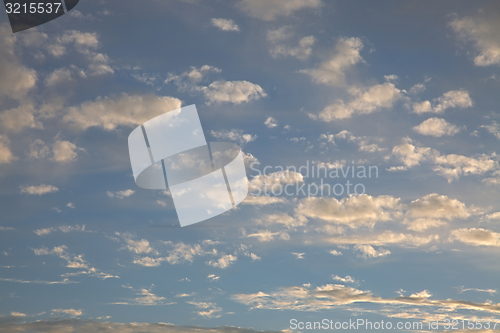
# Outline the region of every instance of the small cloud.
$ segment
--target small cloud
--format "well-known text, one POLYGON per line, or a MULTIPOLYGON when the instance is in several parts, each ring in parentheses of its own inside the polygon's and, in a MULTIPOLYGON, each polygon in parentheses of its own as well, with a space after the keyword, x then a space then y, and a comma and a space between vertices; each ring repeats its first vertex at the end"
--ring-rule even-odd
POLYGON ((277 120, 272 117, 268 117, 266 121, 263 123, 269 128, 274 128, 278 126, 278 124, 277 120))
POLYGON ((59 191, 60 190, 56 187, 52 185, 40 184, 42 185, 36 186, 20 186, 21 192, 26 194, 33 195, 39 195, 39 196, 59 191))
POLYGON ((74 204, 71 202, 69 202, 66 206, 70 208, 75 209, 76 208, 74 204))
POLYGON ((236 23, 231 19, 216 18, 212 18, 211 22, 213 26, 217 28, 222 31, 237 32, 241 31, 240 30, 240 29, 236 23))
POLYGON ((129 197, 135 193, 135 191, 134 191, 130 189, 126 190, 114 192, 108 191, 107 192, 108 197, 113 198, 123 199, 124 198, 129 197))

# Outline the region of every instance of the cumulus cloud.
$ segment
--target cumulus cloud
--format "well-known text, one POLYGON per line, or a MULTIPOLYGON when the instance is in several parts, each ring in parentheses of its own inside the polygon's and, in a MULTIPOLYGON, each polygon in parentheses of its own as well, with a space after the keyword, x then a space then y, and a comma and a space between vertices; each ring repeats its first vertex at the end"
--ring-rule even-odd
POLYGON ((19 55, 15 52, 18 39, 16 35, 12 34, 11 30, 6 24, 0 25, 0 98, 7 97, 13 98, 19 100, 23 98, 28 92, 34 88, 37 80, 37 74, 35 70, 25 67, 20 61, 19 55))
POLYGON ((21 192, 26 194, 33 195, 39 195, 39 196, 59 191, 60 190, 56 187, 52 185, 40 184, 42 185, 36 186, 20 186, 21 192))
POLYGON ((358 63, 363 61, 360 52, 363 47, 363 44, 359 38, 342 38, 337 42, 334 53, 330 57, 330 58, 320 64, 317 68, 304 70, 300 71, 300 72, 311 76, 312 80, 317 83, 331 85, 345 85, 345 72, 358 63))
POLYGON ((199 309, 198 314, 203 317, 208 318, 218 318, 221 316, 220 313, 222 310, 222 308, 216 306, 216 304, 212 302, 204 302, 190 301, 186 303, 193 305, 197 308, 199 309))
POLYGON ((52 312, 54 314, 63 314, 68 315, 72 317, 77 317, 83 315, 83 311, 80 309, 81 310, 71 309, 53 309, 52 312))
POLYGON ((12 152, 9 147, 10 141, 7 136, 3 135, 0 135, 0 164, 7 164, 12 162, 15 158, 12 152))
POLYGON ((229 131, 225 130, 217 131, 212 130, 211 132, 212 136, 213 136, 218 139, 223 139, 237 142, 242 145, 253 141, 257 138, 257 135, 247 134, 242 132, 244 131, 241 130, 233 129, 229 131))
POLYGON ((500 234, 492 231, 480 228, 464 228, 460 229, 451 231, 450 241, 457 241, 473 246, 487 246, 500 247, 500 234))
POLYGON ((112 198, 116 198, 121 199, 132 196, 132 195, 136 192, 130 189, 126 189, 128 190, 118 191, 114 192, 108 191, 107 192, 108 197, 112 198))
POLYGON ((236 23, 231 19, 216 18, 212 18, 211 23, 212 25, 222 31, 229 31, 238 32, 241 30, 240 29, 236 23))
POLYGON ((60 163, 65 163, 72 162, 76 160, 78 156, 78 152, 85 151, 85 149, 78 147, 73 143, 69 142, 71 141, 60 140, 56 138, 56 139, 52 145, 52 147, 50 147, 41 140, 37 139, 30 143, 30 149, 28 153, 28 157, 34 159, 39 159, 48 158, 52 161, 60 163))
POLYGON ((122 286, 125 288, 133 290, 136 293, 137 297, 128 299, 128 300, 120 302, 115 302, 111 304, 129 305, 142 306, 150 306, 163 305, 174 304, 172 303, 167 303, 165 297, 159 296, 155 294, 151 291, 153 287, 149 288, 150 289, 142 288, 137 290, 129 286, 122 286))
POLYGON ((288 42, 292 37, 294 35, 291 31, 291 26, 285 26, 278 29, 269 31, 267 34, 267 40, 271 43, 271 47, 270 52, 272 57, 276 58, 280 56, 288 56, 295 57, 299 59, 304 60, 308 58, 312 53, 312 48, 316 41, 316 39, 312 36, 307 36, 302 38, 298 41, 298 45, 292 45, 288 42))
MULTIPOLYGON (((322 145, 326 145, 326 143, 330 143, 336 146, 336 139, 346 140, 350 142, 355 142, 359 147, 359 151, 372 153, 379 152, 385 150, 385 148, 381 148, 375 143, 372 141, 381 141, 381 138, 374 138, 363 136, 358 137, 346 130, 344 130, 334 135, 332 134, 321 134, 320 139, 319 139, 322 143, 322 145)), ((327 164, 322 164, 331 169, 334 167, 334 164, 331 163, 327 164)), ((343 168, 340 165, 335 168, 343 168)))
POLYGON ((420 164, 422 161, 430 159, 440 153, 435 150, 427 147, 421 147, 415 146, 410 138, 405 138, 403 143, 394 147, 391 153, 403 162, 406 167, 412 167, 420 164))
POLYGON ((481 17, 477 16, 476 17, 468 16, 470 17, 456 18, 449 24, 462 40, 471 41, 473 44, 477 54, 474 59, 474 64, 478 66, 500 65, 500 39, 497 32, 500 30, 500 24, 497 16, 492 16, 488 17, 484 16, 481 17))
POLYGON ((376 85, 366 88, 353 88, 349 89, 349 93, 353 96, 352 100, 346 103, 341 100, 339 100, 323 109, 319 114, 319 118, 324 121, 329 122, 336 120, 349 118, 357 114, 368 114, 385 109, 391 108, 397 100, 401 99, 401 91, 391 83, 387 82, 385 83, 376 85))
POLYGON ((226 103, 239 104, 262 98, 268 96, 259 85, 246 81, 215 81, 205 87, 200 87, 199 90, 204 94, 208 104, 215 104, 226 103))
POLYGON ((63 122, 77 129, 84 130, 90 127, 100 127, 106 130, 110 131, 115 129, 119 126, 135 126, 163 113, 177 109, 181 107, 181 100, 171 97, 163 97, 152 95, 131 95, 123 94, 119 96, 99 98, 95 101, 90 102, 86 102, 77 107, 71 107, 68 112, 63 118, 63 122))
POLYGON ((333 223, 347 225, 354 227, 365 225, 372 226, 376 223, 393 220, 397 216, 399 216, 402 205, 399 199, 388 195, 375 197, 364 194, 359 196, 352 196, 338 200, 335 198, 327 198, 311 197, 300 200, 295 210, 296 214, 305 216, 309 218, 319 219, 333 223))
POLYGON ((440 137, 445 136, 452 136, 456 134, 460 131, 460 128, 455 125, 449 123, 445 120, 441 118, 433 117, 435 118, 430 118, 422 122, 420 125, 413 127, 414 131, 420 134, 428 136, 440 137))
POLYGON ((370 245, 355 245, 354 248, 356 251, 360 252, 360 256, 364 258, 373 258, 386 256, 390 254, 391 253, 389 250, 381 248, 377 250, 370 245))
POLYGON ((262 191, 266 192, 272 191, 274 186, 285 186, 289 184, 295 184, 304 182, 304 178, 302 174, 291 170, 285 170, 282 172, 276 172, 268 174, 261 174, 255 177, 250 181, 249 188, 250 191, 253 192, 257 191, 259 193, 262 191))
POLYGON ((496 138, 500 140, 500 124, 495 121, 494 121, 490 124, 492 125, 483 125, 479 127, 484 128, 490 133, 493 134, 496 138))
POLYGON ((43 128, 42 124, 34 117, 35 110, 32 104, 28 103, 27 104, 23 104, 18 107, 14 108, 4 111, 0 114, 0 123, 3 128, 8 131, 13 132, 19 132, 26 128, 43 128))
POLYGON ((462 90, 452 90, 454 91, 449 91, 443 94, 441 97, 434 99, 432 105, 430 101, 426 101, 418 103, 413 103, 413 112, 418 114, 427 113, 443 113, 446 109, 451 108, 468 108, 473 106, 473 102, 469 95, 468 91, 462 90))
POLYGON ((278 126, 277 120, 272 117, 268 117, 264 123, 268 128, 274 128, 278 126))
POLYGON ((228 267, 237 260, 237 256, 230 254, 223 254, 219 259, 215 261, 211 261, 207 262, 207 264, 213 267, 224 269, 228 267))
POLYGON ((267 21, 275 20, 279 16, 289 16, 302 9, 313 9, 318 8, 322 5, 321 0, 241 0, 238 4, 239 8, 250 16, 256 18, 267 21))

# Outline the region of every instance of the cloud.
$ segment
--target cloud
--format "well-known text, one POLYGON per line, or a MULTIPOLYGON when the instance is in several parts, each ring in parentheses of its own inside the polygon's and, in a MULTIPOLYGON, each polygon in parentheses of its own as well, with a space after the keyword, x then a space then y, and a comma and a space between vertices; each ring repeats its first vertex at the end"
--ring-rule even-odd
POLYGON ((230 131, 225 130, 217 131, 211 131, 212 136, 213 136, 218 139, 223 139, 237 142, 242 145, 253 141, 257 138, 257 135, 248 134, 244 134, 242 130, 233 129, 230 131))
POLYGON ((90 332, 117 333, 135 333, 139 332, 146 333, 267 333, 278 333, 282 331, 259 331, 243 328, 226 326, 214 328, 206 328, 198 326, 179 326, 171 324, 161 323, 116 323, 107 321, 71 319, 55 320, 38 320, 34 322, 21 321, 17 318, 7 317, 0 326, 1 332, 10 333, 54 332, 80 332, 85 333, 90 332))
POLYGON ((0 281, 11 282, 19 283, 24 284, 37 284, 46 285, 65 284, 69 284, 80 283, 76 281, 70 281, 70 280, 66 278, 60 281, 55 281, 35 280, 28 280, 9 278, 0 278, 0 281))
POLYGON ((249 190, 252 192, 258 192, 259 195, 263 191, 268 194, 275 186, 279 187, 288 185, 289 184, 296 184, 304 182, 304 178, 302 174, 291 170, 285 170, 282 172, 276 172, 268 174, 260 174, 252 179, 249 184, 249 190))
POLYGON ((332 237, 327 238, 326 241, 333 244, 342 245, 370 245, 374 246, 397 245, 404 247, 417 247, 427 245, 440 239, 438 235, 420 236, 416 236, 412 234, 398 233, 390 231, 386 231, 377 235, 372 233, 367 235, 344 236, 332 237))
POLYGON ((206 242, 202 242, 202 244, 197 244, 193 245, 185 244, 181 242, 175 244, 171 242, 164 242, 165 244, 172 246, 172 249, 168 250, 167 256, 159 257, 152 257, 148 256, 140 257, 136 257, 133 262, 134 263, 142 266, 149 267, 156 267, 161 265, 165 261, 173 265, 176 264, 180 264, 186 262, 193 262, 196 256, 200 256, 213 255, 213 256, 217 255, 217 249, 206 250, 205 248, 206 242))
POLYGON ((52 185, 48 185, 42 184, 38 186, 20 186, 21 192, 21 193, 25 193, 31 195, 39 195, 39 196, 59 191, 59 189, 52 185))
POLYGON ((291 26, 285 26, 278 29, 268 31, 267 35, 267 39, 272 45, 270 52, 272 57, 276 58, 280 56, 291 56, 303 60, 307 59, 312 53, 312 46, 315 44, 316 40, 313 36, 309 36, 301 38, 298 42, 298 45, 294 46, 286 45, 285 41, 289 40, 294 35, 291 31, 291 26))
POLYGON ((354 115, 364 114, 368 114, 379 111, 382 109, 392 108, 395 102, 401 98, 401 91, 391 83, 387 82, 385 83, 376 85, 366 88, 353 88, 349 89, 349 93, 354 97, 350 102, 346 103, 344 101, 340 100, 326 107, 319 113, 318 117, 325 122, 329 122, 340 119, 345 119, 350 118, 354 115))
POLYGON ((108 191, 107 192, 108 197, 112 198, 116 198, 121 199, 132 196, 132 195, 136 192, 130 189, 128 189, 126 190, 114 192, 108 191))
POLYGON ((48 158, 52 161, 60 163, 66 163, 75 161, 77 159, 79 151, 85 151, 85 149, 78 147, 74 144, 69 141, 62 140, 56 139, 51 148, 41 140, 36 138, 30 145, 30 149, 28 155, 29 158, 38 159, 48 158))
POLYGON ((231 19, 216 18, 212 18, 211 21, 212 26, 213 26, 217 28, 222 31, 231 31, 238 32, 241 30, 240 29, 236 23, 231 19))
POLYGON ((493 134, 496 138, 500 140, 500 124, 495 121, 493 121, 491 125, 483 125, 479 127, 484 128, 490 133, 493 134))
POLYGON ((243 204, 260 206, 265 205, 269 205, 279 203, 287 203, 287 199, 279 197, 263 196, 254 196, 250 195, 246 197, 246 199, 242 202, 243 204))
POLYGON ((500 65, 500 39, 498 36, 498 32, 500 28, 498 17, 493 16, 489 17, 469 17, 457 18, 450 22, 450 25, 462 40, 471 41, 473 44, 477 54, 474 59, 474 64, 478 66, 500 65))
POLYGON ((430 218, 452 220, 457 218, 464 219, 470 216, 471 212, 466 208, 465 204, 456 199, 452 199, 444 195, 439 195, 435 193, 424 196, 423 198, 412 201, 409 205, 407 216, 415 218, 430 218))
POLYGON ((457 241, 473 246, 487 246, 500 247, 500 234, 492 231, 480 228, 464 228, 460 229, 451 231, 450 241, 457 241))
MULTIPOLYGON (((444 300, 431 299, 431 295, 427 290, 407 296, 403 296, 392 298, 385 298, 373 295, 371 291, 366 291, 340 284, 328 284, 314 288, 308 284, 301 286, 283 287, 275 291, 267 293, 261 292, 250 294, 234 294, 232 299, 253 309, 282 310, 313 312, 328 310, 346 309, 348 305, 357 304, 356 312, 372 312, 373 305, 384 306, 384 311, 376 311, 382 315, 389 315, 396 318, 403 307, 408 311, 414 310, 418 313, 429 307, 435 309, 435 313, 449 313, 461 310, 479 311, 483 314, 489 313, 494 314, 500 313, 500 305, 489 302, 483 303, 476 303, 468 301, 448 299, 444 300), (367 308, 362 307, 367 304, 367 308)), ((426 315, 422 314, 414 318, 422 318, 426 315)))
POLYGON ((275 20, 279 16, 289 16, 302 9, 313 9, 321 7, 321 0, 241 0, 238 4, 239 9, 246 13, 251 17, 267 21, 275 20))
POLYGON ((84 225, 81 226, 77 224, 73 226, 71 226, 65 225, 57 227, 43 228, 32 231, 39 236, 43 236, 51 234, 53 232, 60 231, 64 233, 66 233, 74 231, 81 231, 81 232, 85 231, 86 226, 84 225))
POLYGON ((221 316, 220 313, 222 310, 222 308, 216 306, 216 304, 212 302, 202 302, 190 301, 186 303, 196 306, 196 308, 201 309, 201 310, 197 312, 200 316, 208 318, 218 318, 221 316))
POLYGON ((452 91, 449 91, 445 93, 440 97, 433 100, 433 106, 430 101, 426 101, 418 103, 413 103, 413 112, 418 114, 427 113, 443 113, 446 109, 451 108, 468 108, 473 106, 473 102, 469 95, 468 91, 462 90, 456 90, 452 91))
POLYGON ((189 71, 184 72, 179 75, 171 73, 165 81, 166 84, 172 82, 178 86, 180 91, 188 91, 194 93, 199 93, 203 94, 207 101, 207 105, 226 103, 239 104, 262 98, 268 96, 265 92, 259 85, 246 81, 233 81, 217 80, 207 85, 203 85, 202 82, 205 81, 210 73, 219 73, 222 71, 214 66, 205 65, 199 68, 192 66, 189 71))
POLYGON ((72 317, 77 317, 83 315, 83 311, 80 309, 81 310, 71 309, 53 309, 52 312, 54 314, 64 314, 68 315, 72 317))
POLYGON ((22 103, 19 107, 11 109, 4 111, 0 114, 0 121, 1 125, 5 130, 16 133, 21 131, 25 128, 36 128, 40 129, 43 128, 41 123, 35 119, 34 114, 35 111, 33 105, 30 103, 22 103))
POLYGON ((258 230, 260 231, 250 234, 246 235, 247 238, 257 238, 259 242, 269 242, 275 239, 285 240, 286 241, 290 240, 290 237, 288 233, 284 231, 272 232, 268 230, 258 230))
POLYGON ((127 286, 121 286, 132 290, 136 292, 137 297, 126 300, 128 301, 118 302, 111 303, 113 304, 125 305, 144 306, 149 306, 166 305, 175 304, 173 303, 167 303, 165 297, 159 296, 151 292, 152 287, 148 289, 142 288, 137 290, 131 287, 127 286))
POLYGON ((360 252, 360 256, 364 258, 373 258, 386 256, 392 253, 388 250, 380 248, 379 250, 374 249, 371 245, 356 245, 355 244, 354 249, 360 252))
POLYGON ((309 218, 320 219, 332 223, 348 225, 354 227, 365 225, 372 226, 376 223, 393 220, 397 216, 399 216, 402 205, 399 199, 386 195, 375 197, 364 194, 359 196, 352 196, 338 200, 335 198, 327 198, 311 197, 300 200, 295 210, 296 214, 305 216, 309 218))
POLYGON ((163 113, 177 109, 181 107, 181 100, 171 97, 161 97, 153 95, 131 95, 123 94, 119 96, 100 98, 92 102, 86 102, 77 107, 71 107, 68 112, 63 118, 63 122, 77 129, 84 130, 93 127, 99 127, 109 131, 116 129, 119 126, 135 126, 163 113))
POLYGON ((435 156, 439 154, 439 152, 433 149, 425 147, 419 147, 415 146, 410 138, 405 138, 403 143, 394 147, 392 151, 392 154, 402 161, 407 167, 412 167, 420 164, 422 161, 430 159, 435 156))
POLYGON ((6 97, 13 98, 20 101, 28 92, 34 88, 37 80, 37 74, 35 70, 25 67, 20 61, 20 56, 15 52, 18 39, 16 35, 12 34, 11 30, 6 23, 0 26, 0 98, 6 97))
MULTIPOLYGON (((326 145, 326 143, 330 143, 336 146, 335 139, 339 139, 346 140, 350 142, 355 142, 359 147, 359 151, 373 153, 383 151, 387 149, 381 148, 376 143, 372 143, 374 139, 366 136, 357 137, 347 130, 344 130, 334 135, 332 134, 321 134, 319 141, 323 141, 321 145, 326 145)), ((330 169, 335 168, 334 163, 322 164, 330 169)), ((336 167, 338 169, 343 167, 341 164, 336 167)), ((378 141, 382 141, 378 138, 374 138, 378 141)), ((339 164, 338 160, 336 163, 339 164)))
POLYGON ((363 61, 360 52, 363 47, 363 44, 359 38, 342 38, 337 43, 335 47, 335 52, 331 55, 329 59, 321 63, 317 68, 302 70, 300 72, 311 76, 313 81, 320 84, 335 85, 345 85, 345 72, 358 63, 363 61))
POLYGON ((441 118, 433 117, 435 118, 430 118, 421 123, 420 125, 413 127, 413 130, 418 133, 424 135, 437 137, 448 136, 452 136, 460 132, 460 128, 454 125, 447 122, 441 118))
POLYGON ((463 286, 459 289, 458 293, 460 294, 466 291, 470 291, 481 292, 490 293, 488 294, 492 295, 498 292, 494 289, 488 289, 470 288, 464 288, 464 286, 463 286))
POLYGON ((224 269, 228 267, 237 260, 237 256, 229 254, 225 254, 216 261, 211 261, 207 262, 207 264, 213 267, 224 269))
POLYGON ((122 237, 126 244, 126 248, 133 253, 137 254, 148 253, 153 253, 151 252, 157 253, 150 245, 149 241, 145 239, 138 240, 134 240, 132 235, 128 234, 126 234, 120 235, 119 233, 115 233, 118 235, 122 237))
POLYGON ((268 96, 259 85, 246 81, 214 81, 208 86, 198 88, 203 93, 209 104, 215 104, 226 103, 239 104, 262 98, 268 96))
POLYGON ((498 169, 498 162, 493 159, 496 155, 491 156, 484 154, 481 155, 476 158, 453 154, 434 157, 434 163, 439 164, 433 170, 444 177, 450 182, 458 178, 463 175, 479 175, 484 174, 490 171, 498 169))
POLYGON ((7 136, 3 135, 0 135, 0 164, 8 164, 12 162, 15 158, 12 152, 9 147, 10 141, 7 136))
POLYGON ((278 126, 277 120, 272 117, 268 117, 264 123, 268 128, 274 128, 278 126))
POLYGON ((286 226, 288 228, 292 228, 300 226, 307 224, 307 220, 304 216, 300 215, 293 217, 285 213, 277 213, 265 215, 257 219, 258 224, 269 225, 277 224, 286 226))

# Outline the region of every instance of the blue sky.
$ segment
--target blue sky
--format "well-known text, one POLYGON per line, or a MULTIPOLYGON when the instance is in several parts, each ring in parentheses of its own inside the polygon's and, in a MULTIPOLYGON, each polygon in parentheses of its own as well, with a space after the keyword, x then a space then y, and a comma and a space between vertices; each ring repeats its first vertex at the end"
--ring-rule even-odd
POLYGON ((164 1, 81 1, 71 13, 37 28, 12 34, 6 14, 0 15, 0 261, 0 331, 69 328, 82 331, 191 331, 193 326, 233 331, 290 329, 289 320, 309 321, 357 319, 418 322, 431 320, 499 318, 500 180, 500 114, 498 110, 500 82, 500 7, 494 1, 350 2, 312 0, 164 1), (232 211, 189 227, 180 228, 170 192, 140 189, 133 181, 126 138, 134 128, 157 115, 195 103, 208 141, 235 141, 244 151, 253 195, 232 211), (332 186, 347 183, 362 184, 365 191, 359 195, 262 195, 263 186, 293 184, 313 188, 322 181, 332 186), (303 173, 277 173, 280 167, 300 167, 308 163, 339 171, 354 167, 377 167, 378 177, 312 178, 303 173))

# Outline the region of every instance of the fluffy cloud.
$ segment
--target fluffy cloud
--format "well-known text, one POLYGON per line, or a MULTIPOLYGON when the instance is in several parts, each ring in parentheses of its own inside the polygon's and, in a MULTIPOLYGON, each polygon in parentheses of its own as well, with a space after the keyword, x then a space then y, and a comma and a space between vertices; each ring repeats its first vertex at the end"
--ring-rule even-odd
POLYGON ((418 114, 427 113, 443 113, 446 109, 451 108, 468 108, 473 106, 473 102, 469 95, 468 91, 462 90, 453 90, 445 93, 440 97, 433 100, 433 104, 429 101, 422 102, 413 104, 413 112, 418 114))
POLYGON ((467 40, 472 41, 477 52, 474 62, 475 65, 479 66, 500 65, 500 39, 498 35, 500 28, 499 18, 494 16, 492 17, 466 17, 454 19, 450 24, 452 28, 459 36, 463 40, 467 40))
POLYGON ((224 269, 228 267, 237 260, 237 256, 230 254, 223 254, 219 259, 215 261, 211 261, 207 262, 207 264, 213 267, 224 269))
POLYGON ((87 102, 77 107, 70 108, 68 113, 63 117, 63 121, 73 127, 84 130, 90 127, 100 127, 108 131, 116 129, 119 126, 131 126, 138 125, 154 117, 169 111, 177 109, 181 107, 181 100, 171 97, 161 97, 153 95, 130 95, 124 94, 120 96, 100 98, 92 102, 87 102))
POLYGON ((414 131, 420 134, 430 136, 439 137, 447 135, 448 136, 452 136, 459 132, 461 129, 454 125, 449 123, 445 120, 441 118, 433 117, 435 118, 430 118, 421 123, 420 125, 413 127, 414 131))
POLYGON ((322 84, 335 85, 341 85, 345 84, 345 72, 358 63, 363 61, 360 52, 363 47, 363 44, 359 38, 342 38, 337 42, 333 55, 327 60, 321 63, 317 68, 313 69, 302 70, 301 72, 310 75, 314 82, 322 84))
POLYGON ((276 172, 265 175, 266 174, 261 174, 253 178, 250 182, 249 187, 250 191, 256 191, 260 193, 262 191, 272 191, 274 186, 285 186, 289 184, 294 184, 303 183, 304 179, 303 175, 294 171, 290 170, 286 170, 282 172, 276 172))
POLYGON ((272 45, 270 52, 273 58, 276 58, 280 56, 291 56, 303 60, 307 59, 312 53, 312 47, 316 41, 316 40, 313 36, 309 36, 301 38, 296 46, 292 46, 284 43, 288 40, 293 36, 290 26, 285 26, 278 29, 269 31, 267 34, 267 39, 272 45))
POLYGON ((59 191, 59 189, 52 185, 48 185, 42 184, 38 186, 20 186, 21 192, 21 193, 25 193, 31 195, 37 195, 41 196, 42 195, 59 191))
POLYGON ((112 304, 143 306, 150 306, 161 305, 174 304, 172 303, 166 303, 166 298, 161 296, 156 295, 150 291, 152 288, 149 289, 143 288, 136 290, 134 288, 127 286, 122 287, 133 290, 136 293, 137 297, 129 299, 123 302, 116 302, 112 304))
POLYGON ((53 161, 57 162, 62 163, 72 162, 76 160, 78 156, 78 151, 85 151, 85 149, 77 147, 76 145, 68 141, 56 139, 51 148, 47 145, 41 139, 37 139, 30 144, 30 150, 28 154, 29 158, 38 159, 48 158, 53 161))
POLYGON ((262 98, 268 96, 259 85, 246 81, 214 81, 208 86, 198 88, 205 96, 208 101, 208 104, 217 104, 225 102, 235 104, 239 104, 262 98))
MULTIPOLYGON (((357 137, 347 130, 344 130, 334 135, 332 134, 322 134, 319 140, 322 141, 322 145, 326 145, 326 143, 331 143, 335 145, 335 139, 339 139, 346 140, 351 142, 355 142, 359 147, 359 151, 367 152, 372 153, 379 152, 385 150, 385 148, 380 148, 377 143, 373 143, 374 139, 366 136, 357 137)), ((327 165, 330 169, 334 167, 331 163, 327 165)), ((382 141, 378 138, 375 138, 375 140, 382 141)), ((336 167, 340 169, 340 166, 336 167)))
POLYGON ((272 117, 268 117, 264 123, 268 128, 274 128, 278 126, 277 120, 272 117))
POLYGON ((349 118, 356 114, 369 114, 385 108, 391 108, 397 100, 401 98, 401 91, 391 83, 387 82, 382 84, 372 86, 364 89, 356 88, 350 88, 349 93, 354 97, 348 104, 341 100, 339 100, 323 109, 319 114, 319 118, 324 121, 329 122, 339 119, 344 119, 349 118))
POLYGON ((34 88, 37 78, 37 72, 26 67, 21 63, 19 55, 15 53, 16 45, 18 37, 12 33, 9 27, 5 24, 0 26, 0 97, 8 97, 16 99, 22 99, 30 90, 34 88))
POLYGON ((54 309, 53 308, 52 313, 59 314, 64 314, 68 315, 72 317, 77 317, 83 315, 83 311, 80 309, 81 310, 71 309, 54 309))
POLYGON ((476 246, 489 246, 500 247, 500 234, 492 231, 480 228, 471 228, 469 229, 465 228, 452 231, 450 238, 450 241, 458 241, 469 245, 476 246))
POLYGON ((315 218, 334 223, 347 225, 354 227, 365 225, 373 225, 377 222, 389 221, 400 215, 400 210, 402 209, 402 205, 398 199, 391 196, 382 196, 374 197, 364 194, 359 196, 352 196, 338 200, 335 198, 328 198, 310 197, 301 200, 297 206, 295 212, 299 215, 303 215, 309 218, 315 218))
POLYGON ((232 31, 239 32, 240 30, 238 26, 234 21, 230 19, 216 18, 212 18, 211 22, 212 26, 216 27, 222 31, 232 31))
POLYGON ((297 11, 308 8, 318 8, 322 5, 321 0, 241 0, 238 4, 239 8, 250 16, 256 18, 267 21, 275 20, 279 16, 289 16, 297 11))
POLYGON ((246 134, 241 130, 233 129, 230 131, 225 130, 217 131, 211 131, 212 136, 213 136, 218 139, 222 139, 234 141, 239 143, 242 145, 253 141, 258 137, 255 135, 250 134, 246 134))
POLYGON ((9 147, 10 142, 6 135, 0 135, 0 164, 7 164, 12 162, 15 158, 11 151, 9 147))
POLYGON ((439 154, 436 150, 426 147, 418 147, 414 145, 412 140, 408 138, 405 138, 403 143, 394 147, 391 153, 403 162, 405 166, 410 167, 420 164, 420 162, 431 158, 439 154))
POLYGON ((196 308, 200 309, 197 313, 201 316, 207 318, 218 318, 221 316, 220 313, 222 310, 222 308, 216 306, 216 304, 211 302, 202 302, 190 301, 186 303, 196 306, 196 308))
POLYGON ((132 196, 132 195, 136 192, 130 189, 128 189, 126 190, 114 192, 108 191, 107 192, 108 197, 112 198, 116 198, 121 199, 132 196))
POLYGON ((485 128, 489 133, 493 134, 496 138, 500 140, 500 124, 495 121, 494 121, 490 124, 492 125, 482 125, 481 128, 485 128))
POLYGON ((354 248, 356 251, 360 252, 360 256, 366 258, 373 258, 386 256, 392 253, 388 250, 380 248, 381 249, 377 250, 370 245, 355 245, 354 248))
POLYGON ((3 128, 8 131, 13 132, 19 132, 25 128, 43 128, 42 124, 36 120, 34 116, 35 111, 32 104, 23 104, 18 107, 4 111, 0 115, 0 123, 3 128))

